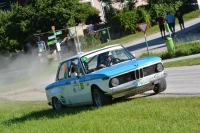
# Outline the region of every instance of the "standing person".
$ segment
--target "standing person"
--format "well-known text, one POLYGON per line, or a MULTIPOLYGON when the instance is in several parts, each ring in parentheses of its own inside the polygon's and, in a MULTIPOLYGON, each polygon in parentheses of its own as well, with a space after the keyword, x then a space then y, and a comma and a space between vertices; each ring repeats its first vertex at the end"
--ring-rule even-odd
POLYGON ((184 21, 182 15, 180 11, 178 11, 177 14, 177 19, 178 19, 181 30, 181 32, 183 28, 185 32, 184 21))
POLYGON ((169 11, 166 17, 166 20, 172 33, 172 35, 175 35, 175 16, 174 15, 169 12, 171 11, 169 11))
POLYGON ((160 30, 162 38, 163 40, 163 34, 164 32, 164 36, 165 38, 165 34, 164 21, 165 21, 163 17, 162 17, 160 13, 159 12, 158 17, 156 20, 158 23, 160 30))

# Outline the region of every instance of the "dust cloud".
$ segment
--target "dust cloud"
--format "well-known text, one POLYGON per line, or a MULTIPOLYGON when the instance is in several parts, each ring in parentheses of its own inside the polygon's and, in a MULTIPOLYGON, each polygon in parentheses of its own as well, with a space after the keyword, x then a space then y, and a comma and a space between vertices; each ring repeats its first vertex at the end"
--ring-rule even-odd
POLYGON ((0 56, 0 97, 3 96, 1 97, 12 99, 18 99, 18 100, 26 98, 27 99, 32 100, 34 99, 30 97, 36 97, 34 98, 38 100, 41 99, 45 99, 45 86, 55 81, 56 69, 59 62, 57 59, 49 61, 48 58, 47 54, 38 55, 38 50, 36 49, 29 53, 15 53, 10 57, 3 55, 0 56), (37 97, 39 96, 36 92, 40 93, 40 98, 37 97), (30 94, 32 93, 33 95, 30 94))
POLYGON ((22 53, 24 52, 16 53, 12 53, 12 57, 9 57, 4 55, 0 55, 0 97, 1 97, 13 100, 46 100, 45 87, 49 84, 54 82, 57 70, 58 64, 62 61, 66 60, 67 58, 77 54, 77 51, 75 45, 71 45, 70 47, 62 48, 66 50, 61 50, 59 54, 56 50, 41 52, 43 53, 39 53, 38 48, 32 49, 30 53, 22 53))

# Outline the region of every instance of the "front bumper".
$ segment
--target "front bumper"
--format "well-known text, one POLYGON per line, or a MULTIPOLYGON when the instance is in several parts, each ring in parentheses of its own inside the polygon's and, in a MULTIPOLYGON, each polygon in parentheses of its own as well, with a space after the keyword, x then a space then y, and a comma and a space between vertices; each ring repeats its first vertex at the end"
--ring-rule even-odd
POLYGON ((122 84, 116 87, 114 87, 110 88, 111 91, 105 94, 111 95, 114 98, 124 97, 128 97, 145 92, 146 91, 153 90, 155 85, 156 84, 158 83, 163 79, 167 77, 167 73, 162 72, 164 73, 160 73, 149 75, 151 76, 143 77, 143 78, 128 82, 129 83, 122 84))

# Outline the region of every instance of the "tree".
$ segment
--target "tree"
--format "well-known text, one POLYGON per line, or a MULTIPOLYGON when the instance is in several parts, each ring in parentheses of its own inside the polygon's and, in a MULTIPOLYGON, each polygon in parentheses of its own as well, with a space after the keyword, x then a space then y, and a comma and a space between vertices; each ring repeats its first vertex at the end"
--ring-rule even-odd
POLYGON ((174 14, 175 14, 175 13, 181 6, 185 0, 175 0, 177 1, 171 0, 146 0, 147 3, 148 1, 148 5, 144 6, 146 10, 151 17, 151 21, 152 25, 156 24, 156 19, 159 13, 161 13, 162 16, 166 16, 167 12, 170 11, 174 14))
POLYGON ((10 43, 9 44, 10 40, 8 36, 7 37, 6 27, 10 22, 8 20, 11 14, 10 12, 6 11, 1 11, 0 9, 0 53, 5 53, 10 49, 11 45, 9 45, 10 43))
MULTIPOLYGON (((79 0, 29 0, 26 5, 22 7, 16 3, 12 4, 11 7, 12 10, 9 13, 9 15, 5 21, 7 21, 6 26, 4 26, 4 29, 8 38, 2 38, 1 42, 8 42, 6 46, 7 47, 2 48, 5 50, 9 50, 14 49, 21 50, 24 46, 26 43, 26 39, 31 36, 37 33, 40 33, 49 31, 51 27, 51 26, 55 25, 56 29, 60 29, 69 27, 77 25, 78 23, 85 22, 89 17, 93 16, 97 17, 98 13, 100 12, 96 9, 85 3, 80 3, 79 0)), ((5 12, 2 16, 7 15, 5 12)), ((0 46, 5 46, 1 44, 0 44, 0 46)))

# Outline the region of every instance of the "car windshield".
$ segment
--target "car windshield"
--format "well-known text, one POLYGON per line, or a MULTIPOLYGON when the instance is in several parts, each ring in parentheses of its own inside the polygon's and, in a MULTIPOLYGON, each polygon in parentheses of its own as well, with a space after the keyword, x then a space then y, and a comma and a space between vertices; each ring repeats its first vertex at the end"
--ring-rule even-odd
POLYGON ((86 55, 82 57, 81 58, 81 59, 85 73, 87 74, 92 72, 97 71, 103 68, 109 67, 109 66, 117 64, 125 61, 128 60, 135 58, 132 54, 131 54, 125 49, 121 46, 114 46, 116 47, 107 48, 102 50, 96 51, 92 53, 86 55))

